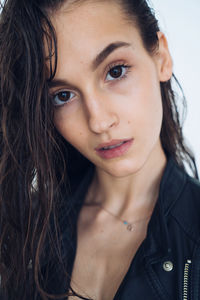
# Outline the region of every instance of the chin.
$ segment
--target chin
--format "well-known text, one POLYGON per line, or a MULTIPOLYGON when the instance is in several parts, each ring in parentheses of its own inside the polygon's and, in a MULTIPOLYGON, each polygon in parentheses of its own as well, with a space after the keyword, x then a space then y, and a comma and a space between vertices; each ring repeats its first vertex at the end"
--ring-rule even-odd
POLYGON ((106 172, 115 177, 119 177, 117 178, 123 177, 130 176, 140 171, 145 162, 140 159, 136 160, 137 159, 132 160, 126 159, 128 160, 112 161, 114 162, 102 169, 106 172))

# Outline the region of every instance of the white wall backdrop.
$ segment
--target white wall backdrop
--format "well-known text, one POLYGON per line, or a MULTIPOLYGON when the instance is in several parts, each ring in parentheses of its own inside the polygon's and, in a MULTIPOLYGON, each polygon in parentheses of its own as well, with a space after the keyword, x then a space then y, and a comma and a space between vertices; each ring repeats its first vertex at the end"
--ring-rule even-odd
POLYGON ((162 31, 166 34, 168 41, 174 64, 174 72, 182 86, 186 97, 188 109, 187 115, 184 127, 184 133, 188 143, 194 152, 196 157, 199 174, 200 176, 200 94, 199 90, 200 86, 200 0, 150 0, 150 5, 155 9, 156 15, 159 20, 162 31))

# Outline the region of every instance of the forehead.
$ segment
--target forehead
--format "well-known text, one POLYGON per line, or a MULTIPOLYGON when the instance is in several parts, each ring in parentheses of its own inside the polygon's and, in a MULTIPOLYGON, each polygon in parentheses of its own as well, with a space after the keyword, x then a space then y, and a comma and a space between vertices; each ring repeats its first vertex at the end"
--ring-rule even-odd
POLYGON ((86 4, 91 5, 107 3, 111 3, 116 4, 116 5, 121 4, 121 0, 88 0, 64 0, 66 1, 62 1, 60 5, 59 4, 57 11, 56 9, 57 13, 59 10, 67 12, 74 11, 72 10, 76 9, 81 6, 86 4))
POLYGON ((76 41, 86 39, 91 42, 101 42, 105 36, 113 36, 115 40, 115 35, 126 32, 126 34, 136 26, 133 20, 127 20, 127 16, 123 12, 123 11, 117 1, 109 1, 79 0, 74 1, 65 1, 63 5, 56 11, 50 15, 51 20, 55 28, 58 39, 58 41, 62 39, 67 40, 69 48, 76 41))
POLYGON ((122 18, 126 19, 126 21, 130 19, 123 12, 123 7, 120 3, 122 2, 118 0, 69 0, 65 1, 54 10, 49 10, 48 12, 53 21, 63 14, 65 14, 66 18, 70 18, 70 14, 82 16, 80 15, 83 15, 85 11, 87 15, 90 16, 91 14, 95 14, 95 11, 98 15, 98 10, 100 15, 102 8, 104 8, 105 12, 107 8, 108 12, 111 19, 116 12, 117 11, 119 15, 120 13, 122 18))
POLYGON ((99 1, 83 0, 76 2, 78 1, 65 2, 62 7, 52 14, 50 17, 56 32, 57 39, 58 59, 58 70, 63 69, 63 63, 74 68, 74 62, 78 65, 89 65, 94 57, 108 45, 117 41, 122 41, 130 44, 134 39, 134 43, 142 42, 134 22, 128 21, 121 8, 115 1, 99 1))

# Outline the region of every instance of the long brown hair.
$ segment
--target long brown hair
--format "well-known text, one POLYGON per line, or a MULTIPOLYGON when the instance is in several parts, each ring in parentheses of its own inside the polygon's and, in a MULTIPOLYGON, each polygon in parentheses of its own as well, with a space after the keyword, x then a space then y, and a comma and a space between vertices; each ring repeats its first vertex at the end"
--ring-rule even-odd
MULTIPOLYGON (((0 172, 0 261, 1 289, 4 299, 35 299, 37 292, 41 299, 56 298, 47 294, 46 283, 49 271, 42 272, 42 262, 44 258, 48 263, 54 260, 57 267, 64 264, 62 254, 62 234, 59 228, 60 212, 63 208, 62 195, 70 192, 70 186, 78 184, 78 175, 80 177, 90 163, 61 137, 54 127, 53 121, 53 107, 48 91, 48 84, 54 77, 56 70, 57 52, 55 31, 48 17, 47 11, 57 9, 65 0, 6 0, 0 18, 0 172), (46 60, 51 64, 51 75, 47 78, 46 60), (45 57, 44 40, 48 46, 49 57, 45 57)), ((186 163, 197 178, 196 167, 194 157, 184 141, 176 97, 169 81, 161 84, 161 90, 163 105, 163 120, 161 132, 161 141, 166 154, 172 156, 179 166, 184 169, 186 163)), ((157 34, 159 30, 158 23, 152 11, 145 0, 118 0, 121 6, 129 20, 134 20, 140 31, 144 45, 149 52, 153 52, 158 44, 157 34)), ((185 105, 183 96, 183 106, 185 105)))

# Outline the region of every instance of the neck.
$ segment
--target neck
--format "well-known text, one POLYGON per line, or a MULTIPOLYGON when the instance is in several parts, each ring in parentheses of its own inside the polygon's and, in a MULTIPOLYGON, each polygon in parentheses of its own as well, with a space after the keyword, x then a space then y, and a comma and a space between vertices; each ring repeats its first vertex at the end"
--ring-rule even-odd
POLYGON ((160 183, 166 163, 166 157, 161 147, 158 147, 155 151, 151 153, 149 157, 141 168, 135 172, 126 176, 118 177, 113 176, 101 169, 96 168, 96 172, 93 180, 85 200, 85 205, 101 205, 109 210, 113 213, 119 216, 129 215, 133 216, 133 214, 139 217, 147 216, 152 212, 158 197, 160 183))

